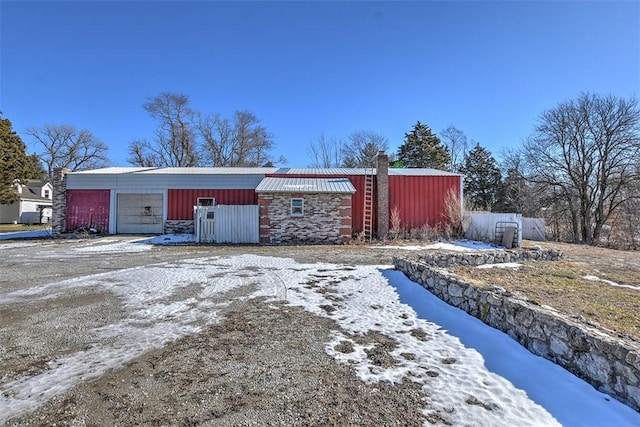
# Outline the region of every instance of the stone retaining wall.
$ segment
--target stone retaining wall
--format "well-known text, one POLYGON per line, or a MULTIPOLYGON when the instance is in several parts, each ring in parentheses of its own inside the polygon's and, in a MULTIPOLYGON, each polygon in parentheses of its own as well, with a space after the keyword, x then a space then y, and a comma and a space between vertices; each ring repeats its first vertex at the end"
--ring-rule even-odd
POLYGON ((427 254, 393 259, 394 267, 444 301, 463 310, 487 324, 505 333, 535 354, 552 361, 588 382, 597 389, 612 396, 640 412, 640 345, 632 342, 614 337, 599 329, 579 323, 549 307, 542 306, 515 296, 502 288, 495 286, 491 288, 483 289, 473 285, 445 270, 435 266, 460 264, 475 265, 482 260, 486 262, 510 262, 523 259, 555 259, 563 255, 557 251, 502 251, 458 254, 452 253, 427 254))
POLYGON ((517 262, 525 260, 537 260, 554 261, 560 259, 563 255, 561 251, 557 250, 525 249, 520 250, 506 250, 486 251, 466 252, 462 253, 458 252, 427 252, 423 254, 417 255, 417 260, 428 265, 442 267, 457 265, 465 265, 476 266, 486 264, 517 262))

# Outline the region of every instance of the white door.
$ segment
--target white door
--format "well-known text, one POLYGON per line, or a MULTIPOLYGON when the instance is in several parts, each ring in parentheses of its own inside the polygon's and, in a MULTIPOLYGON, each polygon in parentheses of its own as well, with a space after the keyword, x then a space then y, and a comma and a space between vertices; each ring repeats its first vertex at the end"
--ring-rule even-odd
POLYGON ((116 233, 162 234, 163 230, 163 194, 118 194, 117 201, 117 210, 116 233))
POLYGON ((194 206, 195 218, 195 228, 197 241, 201 243, 211 243, 215 241, 215 224, 218 208, 217 206, 194 206))

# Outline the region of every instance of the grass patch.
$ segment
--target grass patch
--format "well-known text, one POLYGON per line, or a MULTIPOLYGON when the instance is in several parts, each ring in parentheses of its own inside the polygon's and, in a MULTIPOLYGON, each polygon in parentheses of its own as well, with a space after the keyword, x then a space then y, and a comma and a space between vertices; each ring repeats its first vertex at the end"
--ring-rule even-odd
POLYGON ((33 225, 19 224, 0 224, 0 233, 13 232, 38 230, 50 228, 52 226, 49 224, 37 224, 33 225))
POLYGON ((600 281, 586 280, 584 276, 594 276, 620 284, 635 286, 640 286, 640 272, 634 269, 610 268, 605 271, 600 265, 596 268, 588 264, 567 260, 554 262, 541 262, 531 261, 523 262, 519 269, 478 269, 474 267, 460 266, 450 268, 451 271, 482 287, 498 285, 516 294, 520 294, 537 303, 550 306, 563 313, 603 327, 623 336, 631 336, 640 341, 640 290, 619 287, 600 281))

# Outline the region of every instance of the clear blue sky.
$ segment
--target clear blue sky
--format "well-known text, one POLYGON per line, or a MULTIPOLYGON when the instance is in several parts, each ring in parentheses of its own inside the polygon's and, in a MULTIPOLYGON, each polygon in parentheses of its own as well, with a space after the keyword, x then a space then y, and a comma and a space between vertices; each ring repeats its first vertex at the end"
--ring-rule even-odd
POLYGON ((21 135, 26 127, 65 123, 90 130, 109 146, 112 165, 126 166, 127 146, 132 139, 151 138, 154 124, 140 106, 146 99, 165 91, 188 94, 195 110, 229 115, 240 108, 252 111, 275 136, 275 155, 285 155, 289 166, 308 166, 307 145, 321 134, 343 138, 357 130, 371 130, 387 137, 393 152, 403 141, 403 137, 419 119, 437 132, 452 124, 498 156, 504 147, 517 147, 530 132, 541 112, 586 91, 623 97, 640 96, 640 1, 434 2, 296 2, 52 1, 0 1, 0 109, 21 135))

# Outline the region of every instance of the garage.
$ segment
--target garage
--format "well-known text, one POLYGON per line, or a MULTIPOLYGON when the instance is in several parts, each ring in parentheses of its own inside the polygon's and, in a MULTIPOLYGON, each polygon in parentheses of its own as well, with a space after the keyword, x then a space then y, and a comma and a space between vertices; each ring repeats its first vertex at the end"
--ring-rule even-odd
POLYGON ((116 231, 118 233, 163 234, 163 194, 152 193, 154 194, 118 194, 117 199, 117 208, 116 231))

